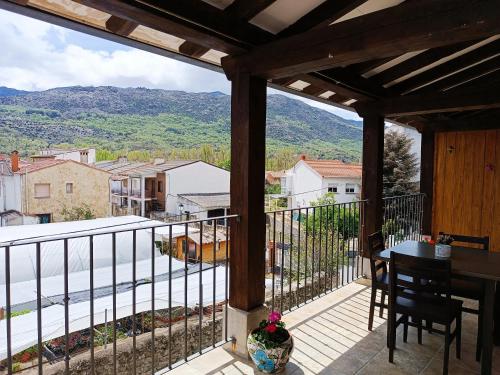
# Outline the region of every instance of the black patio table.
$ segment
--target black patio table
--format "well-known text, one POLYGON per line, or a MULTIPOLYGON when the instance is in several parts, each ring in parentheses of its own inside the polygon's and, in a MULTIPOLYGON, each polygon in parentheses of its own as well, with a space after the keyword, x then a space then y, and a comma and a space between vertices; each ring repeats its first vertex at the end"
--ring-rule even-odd
MULTIPOLYGON (((494 314, 494 308, 495 288, 496 282, 500 282, 500 253, 481 251, 477 249, 458 246, 452 246, 451 253, 451 262, 452 274, 483 281, 485 288, 484 302, 483 337, 483 343, 481 359, 481 375, 490 375, 492 371, 493 336, 494 314)), ((398 253, 419 257, 434 259, 444 259, 436 257, 434 245, 422 242, 414 241, 405 241, 373 255, 375 259, 381 260, 389 262, 391 252, 394 251, 398 253)))

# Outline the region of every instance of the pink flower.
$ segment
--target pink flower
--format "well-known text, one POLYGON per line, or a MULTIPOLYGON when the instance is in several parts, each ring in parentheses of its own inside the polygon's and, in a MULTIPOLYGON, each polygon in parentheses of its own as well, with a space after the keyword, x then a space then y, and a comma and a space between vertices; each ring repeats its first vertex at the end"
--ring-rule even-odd
POLYGON ((270 333, 272 333, 276 332, 277 328, 277 326, 273 323, 270 324, 265 327, 265 330, 270 333))
POLYGON ((281 317, 280 313, 277 311, 273 311, 269 314, 268 319, 270 323, 276 323, 280 321, 281 317))

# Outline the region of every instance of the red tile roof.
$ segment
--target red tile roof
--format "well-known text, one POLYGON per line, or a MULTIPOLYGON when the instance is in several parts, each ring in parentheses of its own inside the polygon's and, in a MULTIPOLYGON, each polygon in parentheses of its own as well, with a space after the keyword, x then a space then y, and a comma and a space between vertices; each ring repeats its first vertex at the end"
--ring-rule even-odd
POLYGON ((41 160, 34 163, 24 164, 25 165, 20 165, 20 170, 16 173, 27 173, 25 172, 31 173, 39 170, 68 162, 70 160, 51 159, 47 159, 49 160, 41 160))
POLYGON ((356 163, 348 164, 338 160, 303 160, 305 163, 323 177, 327 178, 334 177, 361 178, 362 174, 362 165, 356 163))

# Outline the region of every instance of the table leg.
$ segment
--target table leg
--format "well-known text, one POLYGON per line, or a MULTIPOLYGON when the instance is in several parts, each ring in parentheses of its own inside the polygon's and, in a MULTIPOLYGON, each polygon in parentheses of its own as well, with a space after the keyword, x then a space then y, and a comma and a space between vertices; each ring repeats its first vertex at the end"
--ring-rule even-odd
POLYGON ((485 283, 484 308, 483 315, 483 324, 482 328, 483 332, 483 342, 481 360, 481 375, 491 375, 492 371, 493 336, 493 321, 495 286, 495 282, 491 280, 486 280, 485 283))

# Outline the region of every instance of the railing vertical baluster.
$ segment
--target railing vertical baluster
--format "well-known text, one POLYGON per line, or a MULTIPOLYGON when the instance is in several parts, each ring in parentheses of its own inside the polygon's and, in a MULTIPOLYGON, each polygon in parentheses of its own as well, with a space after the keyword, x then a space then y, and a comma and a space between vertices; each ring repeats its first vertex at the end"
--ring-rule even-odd
POLYGON ((281 239, 281 243, 280 264, 280 313, 284 312, 283 311, 283 294, 284 272, 284 246, 285 240, 284 242, 285 232, 285 211, 282 211, 282 222, 281 239))
POLYGON ((188 354, 188 333, 187 335, 188 327, 188 300, 187 296, 188 282, 188 266, 189 248, 188 225, 189 224, 185 223, 185 234, 184 239, 185 237, 184 258, 184 358, 187 362, 188 354))
POLYGON ((38 370, 39 374, 43 374, 43 359, 42 354, 43 350, 42 343, 42 320, 41 285, 41 243, 37 241, 36 246, 36 273, 37 295, 37 334, 38 366, 38 370))
POLYGON ((6 324, 7 346, 7 369, 9 374, 12 374, 13 370, 12 363, 12 342, 11 319, 11 301, 10 268, 10 246, 5 246, 5 271, 6 293, 6 324))
POLYGON ((172 225, 169 225, 169 250, 170 252, 168 261, 169 265, 168 280, 168 314, 169 318, 168 333, 168 360, 169 366, 168 364, 169 369, 172 369, 172 255, 173 251, 172 230, 172 225))
POLYGON ((213 288, 212 286, 213 291, 212 312, 212 345, 215 349, 215 325, 216 305, 216 253, 217 235, 216 228, 217 230, 216 224, 216 220, 213 220, 213 288))
POLYGON ((90 337, 90 360, 91 374, 95 374, 95 365, 94 361, 95 355, 95 348, 94 325, 94 236, 90 234, 89 239, 89 267, 90 299, 90 331, 89 329, 90 337))
POLYGON ((305 233, 305 267, 304 294, 304 303, 306 303, 307 299, 307 282, 308 272, 307 274, 308 268, 308 243, 309 237, 308 239, 309 233, 309 208, 306 208, 306 215, 305 226, 306 224, 305 233))
POLYGON ((328 278, 330 269, 329 264, 329 256, 328 258, 329 253, 328 249, 329 227, 329 205, 325 206, 326 213, 325 218, 325 239, 324 237, 325 243, 325 259, 324 263, 325 263, 324 285, 324 289, 325 293, 327 292, 328 288, 328 278))
POLYGON ((137 248, 137 241, 136 237, 137 235, 136 230, 133 230, 132 237, 132 312, 133 316, 132 323, 132 328, 133 334, 132 332, 133 354, 133 374, 135 375, 137 373, 136 344, 136 334, 137 330, 136 313, 136 300, 137 272, 136 268, 137 248))
POLYGON ((113 295, 112 299, 113 319, 112 335, 113 341, 113 373, 116 374, 117 372, 117 360, 116 356, 117 352, 117 345, 116 341, 117 337, 116 328, 117 321, 116 312, 116 297, 117 293, 116 282, 116 234, 114 231, 112 234, 112 285, 113 295))
POLYGON ((292 295, 292 259, 293 237, 293 208, 290 212, 290 228, 289 249, 288 253, 289 257, 289 261, 288 278, 289 294, 288 301, 289 311, 291 311, 292 305, 291 297, 292 295))
POLYGON ((331 242, 331 262, 330 283, 330 289, 332 290, 334 289, 333 284, 334 270, 333 266, 335 255, 335 206, 333 203, 331 206, 331 242))
POLYGON ((356 207, 357 218, 356 235, 357 239, 356 254, 357 265, 356 266, 356 278, 360 278, 360 261, 362 264, 362 260, 360 250, 360 237, 361 229, 360 231, 362 217, 361 219, 362 214, 361 209, 361 203, 362 202, 358 201, 356 207))
POLYGON ((336 241, 336 260, 337 258, 336 267, 336 286, 338 289, 340 278, 339 268, 340 264, 340 227, 341 229, 340 222, 340 205, 333 206, 337 208, 337 220, 336 241))
POLYGON ((196 255, 199 257, 199 328, 199 354, 202 355, 202 327, 204 311, 203 310, 204 306, 203 299, 203 221, 200 221, 200 225, 199 248, 199 254, 196 255))
POLYGON ((225 331, 225 336, 224 338, 227 343, 228 339, 227 335, 228 313, 228 281, 229 259, 229 222, 227 218, 225 221, 225 257, 225 317, 224 322, 225 326, 224 333, 225 331))
POLYGON ((346 224, 346 205, 347 204, 343 203, 343 212, 342 233, 342 285, 344 285, 345 279, 345 268, 346 270, 345 263, 345 252, 346 224))
POLYGON ((301 215, 301 210, 299 207, 298 214, 298 225, 297 246, 297 291, 296 295, 297 307, 301 306, 300 305, 299 293, 300 287, 300 261, 301 239, 301 227, 302 227, 301 223, 302 219, 301 215))
POLYGON ((270 252, 270 261, 271 265, 272 281, 272 299, 271 308, 273 312, 275 308, 275 265, 276 243, 276 212, 274 212, 273 215, 273 243, 272 248, 270 252))
MULTIPOLYGON (((351 265, 350 258, 350 231, 351 211, 351 203, 347 203, 349 204, 346 204, 345 209, 349 208, 348 209, 347 220, 346 224, 347 230, 347 276, 346 280, 348 284, 349 283, 350 271, 350 263, 351 265)), ((344 238, 344 242, 345 244, 345 240, 344 238)))
POLYGON ((69 257, 68 252, 68 239, 64 239, 64 298, 65 320, 65 370, 66 374, 69 374, 69 362, 70 358, 69 353, 69 265, 68 261, 69 257))
POLYGON ((311 299, 314 299, 315 295, 314 275, 315 271, 315 253, 316 247, 315 249, 316 241, 316 207, 313 207, 313 217, 312 224, 313 222, 312 232, 312 236, 311 265, 311 299))
POLYGON ((319 238, 318 265, 318 284, 317 288, 319 297, 321 294, 321 289, 322 269, 321 265, 322 241, 322 232, 323 234, 322 226, 323 206, 320 206, 319 209, 319 238))
POLYGON ((151 234, 151 295, 151 352, 152 370, 153 375, 156 367, 155 364, 155 262, 156 258, 155 249, 155 229, 153 226, 151 234))

